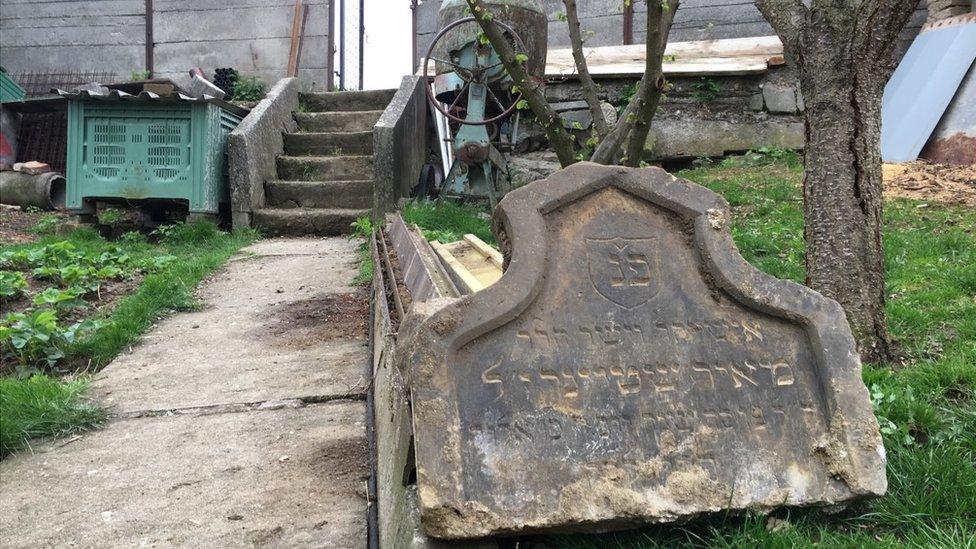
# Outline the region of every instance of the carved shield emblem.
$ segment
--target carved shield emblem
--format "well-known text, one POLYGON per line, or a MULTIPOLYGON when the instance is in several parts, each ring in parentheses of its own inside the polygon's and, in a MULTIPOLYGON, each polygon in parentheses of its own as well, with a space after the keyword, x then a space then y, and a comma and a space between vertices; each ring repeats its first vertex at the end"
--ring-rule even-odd
POLYGON ((597 293, 614 303, 627 309, 632 309, 645 303, 656 295, 661 288, 656 276, 660 264, 653 238, 617 238, 610 239, 586 238, 586 248, 589 276, 592 284, 597 293))

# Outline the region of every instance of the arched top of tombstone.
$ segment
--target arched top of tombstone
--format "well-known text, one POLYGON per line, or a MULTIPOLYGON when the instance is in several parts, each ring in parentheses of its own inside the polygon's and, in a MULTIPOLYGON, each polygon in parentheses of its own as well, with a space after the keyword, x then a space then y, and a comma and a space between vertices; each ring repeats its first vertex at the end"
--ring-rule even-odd
POLYGON ((724 509, 769 509, 782 505, 831 504, 886 491, 884 451, 849 328, 840 305, 805 287, 766 275, 743 260, 730 237, 728 204, 717 194, 655 168, 635 169, 579 163, 508 194, 496 210, 493 223, 508 264, 504 276, 488 289, 441 306, 404 342, 409 358, 421 518, 427 532, 437 537, 464 538, 514 532, 595 530, 676 519, 724 509))

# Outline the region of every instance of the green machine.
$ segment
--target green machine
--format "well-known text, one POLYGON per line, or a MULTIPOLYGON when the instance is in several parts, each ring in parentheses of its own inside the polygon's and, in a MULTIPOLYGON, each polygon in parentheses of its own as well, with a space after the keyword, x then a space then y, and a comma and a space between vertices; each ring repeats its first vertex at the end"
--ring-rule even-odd
POLYGON ((68 99, 67 208, 75 214, 94 214, 97 203, 121 204, 139 207, 143 213, 154 216, 174 204, 192 216, 207 217, 216 215, 229 198, 226 146, 228 135, 241 121, 248 111, 225 102, 207 98, 191 98, 183 95, 161 96, 146 92, 135 95, 113 90, 103 95, 82 92, 59 92, 68 99))
MULTIPOLYGON (((474 17, 470 17, 465 0, 445 0, 438 11, 441 29, 431 42, 424 63, 424 74, 429 102, 450 124, 450 151, 453 161, 447 174, 439 186, 438 193, 465 198, 488 199, 492 206, 511 188, 508 164, 505 154, 511 148, 516 124, 511 119, 521 98, 504 68, 498 55, 481 35, 481 29, 474 17), (434 61, 435 75, 429 75, 429 61, 434 61)), ((537 0, 485 0, 484 4, 519 56, 523 54, 529 74, 537 78, 543 77, 547 44, 547 16, 537 0)))

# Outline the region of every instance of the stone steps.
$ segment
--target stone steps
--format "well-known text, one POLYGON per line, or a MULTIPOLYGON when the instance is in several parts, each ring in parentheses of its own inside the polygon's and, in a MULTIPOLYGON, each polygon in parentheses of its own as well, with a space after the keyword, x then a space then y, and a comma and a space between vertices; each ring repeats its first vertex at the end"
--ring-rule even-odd
POLYGON ((357 218, 371 215, 369 209, 335 208, 264 208, 253 211, 253 221, 255 225, 261 228, 263 234, 270 236, 305 235, 309 234, 322 235, 333 235, 348 234, 352 232, 352 224, 357 218))
POLYGON ((306 112, 369 111, 384 109, 389 103, 396 92, 395 88, 385 90, 377 90, 342 92, 312 93, 301 93, 299 99, 302 109, 306 112))
POLYGON ((336 156, 347 155, 371 155, 373 151, 373 135, 371 131, 361 131, 359 132, 317 132, 284 134, 284 150, 286 155, 296 156, 303 155, 336 156))
POLYGON ((372 162, 373 157, 369 155, 349 155, 345 156, 278 156, 277 161, 278 178, 282 180, 301 181, 311 181, 372 180, 373 176, 372 162))
POLYGON ((301 112, 293 114, 301 132, 357 132, 372 131, 373 127, 383 112, 382 110, 371 110, 367 111, 308 112, 301 112))
POLYGON ((283 134, 284 154, 277 157, 277 179, 265 181, 265 207, 253 212, 251 221, 267 235, 298 235, 311 234, 328 236, 349 233, 357 218, 370 215, 373 199, 373 127, 394 95, 395 89, 356 92, 304 93, 299 97, 301 111, 293 113, 299 132, 283 134))
POLYGON ((266 206, 277 208, 340 208, 363 209, 372 207, 372 180, 326 181, 297 181, 275 180, 266 182, 265 188, 266 206))

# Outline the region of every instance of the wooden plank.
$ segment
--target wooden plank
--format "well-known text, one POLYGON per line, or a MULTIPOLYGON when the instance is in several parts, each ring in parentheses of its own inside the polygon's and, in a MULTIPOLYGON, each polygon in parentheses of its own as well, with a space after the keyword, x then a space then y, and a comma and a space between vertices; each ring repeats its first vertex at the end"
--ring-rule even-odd
POLYGON ((301 28, 303 8, 302 0, 296 0, 294 8, 289 55, 287 69, 287 75, 292 77, 297 75, 298 54, 299 46, 299 37, 301 28))
MULTIPOLYGON (((677 76, 759 74, 764 72, 772 65, 784 64, 782 43, 777 36, 756 37, 669 43, 665 54, 672 57, 662 65, 666 75, 677 76)), ((584 48, 589 70, 595 76, 607 77, 639 75, 643 73, 645 62, 645 48, 643 44, 584 48)), ((549 49, 546 67, 546 77, 575 77, 576 69, 571 49, 549 49)), ((421 59, 421 68, 427 59, 421 59)), ((422 75, 422 70, 418 70, 418 75, 422 75)))
POLYGON ((441 243, 436 241, 431 241, 431 246, 444 263, 447 269, 457 276, 457 280, 463 288, 459 288, 466 293, 476 293, 484 288, 480 281, 457 259, 448 247, 441 243))
POLYGON ((499 269, 503 269, 503 256, 498 250, 486 243, 475 235, 473 234, 465 234, 463 238, 469 244, 489 261, 499 269))

